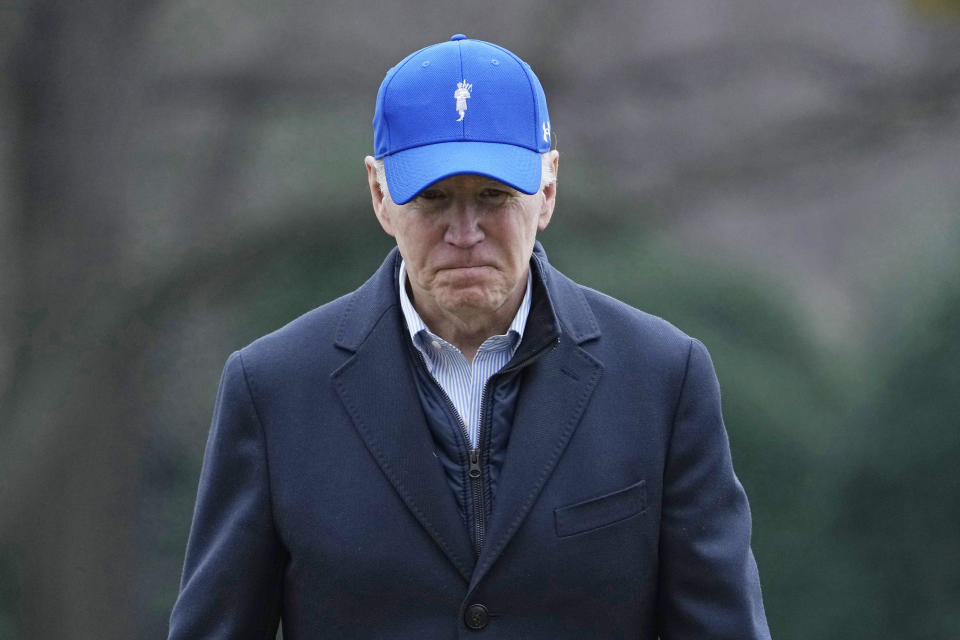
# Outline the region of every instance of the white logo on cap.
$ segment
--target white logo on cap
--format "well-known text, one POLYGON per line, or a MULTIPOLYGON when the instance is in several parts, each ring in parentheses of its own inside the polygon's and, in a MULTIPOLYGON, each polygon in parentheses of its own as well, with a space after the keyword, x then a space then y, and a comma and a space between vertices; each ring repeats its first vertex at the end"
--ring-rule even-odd
POLYGON ((543 134, 543 138, 545 142, 550 142, 550 125, 548 121, 544 121, 542 124, 543 134))
POLYGON ((457 122, 463 121, 467 108, 467 104, 466 100, 471 97, 470 92, 472 89, 472 84, 468 84, 465 80, 458 82, 457 87, 458 87, 454 94, 454 98, 456 99, 456 109, 460 116, 457 122))

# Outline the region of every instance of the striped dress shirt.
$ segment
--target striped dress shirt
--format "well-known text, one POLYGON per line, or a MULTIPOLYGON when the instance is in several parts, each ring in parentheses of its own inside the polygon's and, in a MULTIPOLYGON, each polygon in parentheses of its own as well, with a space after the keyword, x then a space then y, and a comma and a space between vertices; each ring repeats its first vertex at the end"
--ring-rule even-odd
POLYGON ((431 332, 415 309, 407 293, 405 263, 401 261, 399 273, 399 287, 401 308, 414 345, 423 356, 428 371, 451 401, 466 430, 472 448, 478 448, 480 414, 483 391, 488 379, 509 362, 520 343, 529 313, 531 301, 531 276, 528 272, 526 291, 518 310, 506 334, 488 337, 480 346, 472 364, 465 357, 458 348, 431 332))

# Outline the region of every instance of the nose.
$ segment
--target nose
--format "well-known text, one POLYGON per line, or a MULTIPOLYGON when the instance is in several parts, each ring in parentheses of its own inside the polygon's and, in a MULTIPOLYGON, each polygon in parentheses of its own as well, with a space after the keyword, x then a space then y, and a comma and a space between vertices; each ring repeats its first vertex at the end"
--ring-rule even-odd
POLYGON ((444 237, 445 242, 460 248, 469 248, 481 242, 485 236, 480 223, 480 216, 475 207, 468 205, 463 205, 454 208, 450 213, 444 237))

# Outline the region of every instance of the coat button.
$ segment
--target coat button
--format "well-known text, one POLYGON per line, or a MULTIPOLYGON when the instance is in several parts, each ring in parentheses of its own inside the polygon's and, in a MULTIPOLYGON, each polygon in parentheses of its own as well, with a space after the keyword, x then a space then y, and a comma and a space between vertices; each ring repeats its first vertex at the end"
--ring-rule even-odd
POLYGON ((471 604, 466 610, 464 617, 466 626, 474 630, 479 630, 484 628, 488 624, 489 618, 487 608, 481 604, 471 604))

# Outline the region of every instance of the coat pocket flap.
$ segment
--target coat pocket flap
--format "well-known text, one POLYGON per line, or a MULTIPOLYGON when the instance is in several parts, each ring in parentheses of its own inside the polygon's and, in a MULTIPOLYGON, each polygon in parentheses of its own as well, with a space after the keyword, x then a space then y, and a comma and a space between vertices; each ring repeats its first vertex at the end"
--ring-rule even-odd
POLYGON ((557 536, 564 537, 587 531, 620 521, 643 511, 646 507, 646 493, 645 480, 616 491, 570 505, 555 508, 555 523, 557 536))

